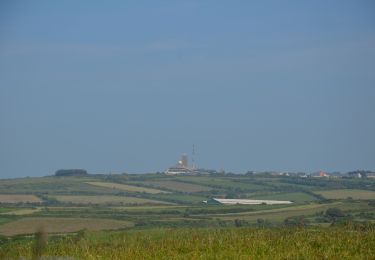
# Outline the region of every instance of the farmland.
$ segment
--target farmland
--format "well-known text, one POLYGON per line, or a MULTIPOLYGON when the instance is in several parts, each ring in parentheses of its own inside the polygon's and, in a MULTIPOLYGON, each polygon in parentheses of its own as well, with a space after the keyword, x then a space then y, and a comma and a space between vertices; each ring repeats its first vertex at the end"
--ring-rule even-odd
POLYGON ((84 204, 107 205, 132 205, 153 204, 172 204, 167 202, 134 197, 118 196, 111 196, 107 195, 97 196, 89 196, 79 195, 81 196, 73 195, 58 195, 49 197, 55 199, 58 201, 67 203, 78 204, 84 204))
POLYGON ((266 187, 264 185, 253 183, 255 182, 247 182, 242 179, 236 178, 225 178, 205 177, 207 176, 199 177, 177 176, 176 179, 177 180, 183 181, 188 183, 192 183, 209 186, 210 187, 220 189, 227 189, 248 190, 253 191, 258 190, 262 190, 266 187))
POLYGON ((119 191, 107 188, 88 184, 86 182, 94 181, 95 180, 100 181, 101 179, 94 178, 90 177, 64 177, 46 176, 48 177, 36 178, 31 178, 9 179, 0 181, 0 194, 22 194, 45 193, 60 193, 64 194, 68 193, 97 194, 113 194, 119 191))
POLYGON ((123 228, 131 226, 131 222, 113 220, 101 219, 93 219, 71 218, 23 218, 0 226, 0 234, 9 236, 13 235, 24 234, 31 234, 37 232, 39 228, 43 228, 46 232, 51 233, 62 233, 73 232, 78 231, 83 229, 92 230, 106 230, 123 228))
POLYGON ((114 183, 104 182, 87 182, 87 184, 111 189, 120 190, 131 192, 141 192, 153 194, 162 193, 168 193, 168 192, 160 190, 142 187, 135 186, 123 184, 114 183))
POLYGON ((288 200, 299 203, 307 202, 317 200, 317 198, 309 194, 302 192, 293 192, 291 193, 269 193, 265 195, 251 194, 249 196, 250 198, 257 199, 266 200, 270 199, 283 200, 288 200))
POLYGON ((348 189, 344 189, 340 190, 336 190, 318 191, 316 193, 328 199, 348 199, 346 198, 365 200, 375 200, 375 191, 362 190, 348 189))
MULTIPOLYGON (((17 256, 18 252, 23 256, 29 256, 32 251, 32 238, 22 235, 33 234, 40 226, 51 238, 45 251, 45 255, 58 255, 71 246, 70 241, 76 239, 77 234, 86 234, 74 248, 72 256, 79 258, 90 258, 81 247, 90 248, 94 245, 105 248, 91 257, 106 258, 105 251, 113 258, 132 257, 145 243, 155 250, 137 254, 139 258, 163 258, 162 256, 176 257, 174 250, 180 248, 178 254, 187 258, 212 256, 215 249, 218 253, 230 237, 223 235, 223 230, 238 240, 238 252, 243 252, 245 256, 275 256, 276 251, 264 248, 263 254, 259 251, 248 251, 249 239, 254 239, 253 232, 263 241, 253 246, 259 248, 264 243, 285 243, 284 246, 292 246, 277 236, 289 235, 299 237, 299 232, 283 228, 304 227, 301 232, 313 237, 310 243, 300 244, 308 255, 321 254, 319 250, 312 248, 311 244, 318 243, 322 247, 319 241, 328 235, 327 229, 338 234, 346 234, 343 228, 328 228, 339 223, 355 223, 352 225, 369 226, 375 225, 375 180, 307 179, 278 177, 233 175, 229 176, 167 176, 160 174, 130 174, 112 175, 98 174, 83 176, 26 178, 0 181, 0 235, 8 237, 5 244, 0 246, 6 256, 17 256), (206 204, 202 202, 212 198, 276 200, 290 200, 293 204, 281 205, 236 205, 206 204), (106 250, 105 237, 111 240, 116 250, 106 250), (169 248, 170 238, 166 234, 170 234, 180 241, 169 248), (179 231, 190 237, 196 237, 197 241, 179 237, 179 231), (135 237, 141 241, 138 247, 129 236, 135 237), (208 242, 207 251, 197 245, 208 242), (183 245, 188 245, 197 248, 189 251, 183 245), (275 240, 268 238, 274 231, 275 240), (216 246, 210 242, 214 240, 221 246, 216 246), (252 234, 245 234, 245 230, 251 230, 252 234), (156 247, 164 248, 159 252, 156 247)), ((303 252, 293 250, 293 255, 277 252, 279 258, 297 256, 303 252)), ((371 244, 373 233, 359 233, 355 236, 369 236, 367 242, 371 244)), ((233 257, 234 251, 227 249, 229 258, 233 257)), ((347 239, 354 239, 354 234, 348 233, 347 239)), ((353 252, 345 248, 349 251, 342 252, 349 255, 353 252)), ((333 251, 327 255, 335 256, 333 251)), ((336 243, 330 246, 337 248, 336 243)))
POLYGON ((287 218, 291 217, 302 216, 312 216, 317 214, 330 208, 340 208, 348 210, 349 209, 357 211, 366 210, 370 208, 366 203, 358 204, 352 204, 348 205, 343 203, 336 202, 329 204, 312 204, 306 205, 292 206, 287 208, 283 208, 266 210, 262 210, 251 212, 240 213, 226 214, 219 214, 213 215, 217 218, 225 220, 229 220, 240 219, 248 221, 254 223, 261 218, 268 221, 281 223, 287 218))
POLYGON ((38 203, 42 202, 42 200, 34 195, 10 194, 0 194, 0 203, 38 203))
POLYGON ((29 215, 38 212, 42 209, 40 208, 18 208, 14 209, 8 209, 8 210, 4 212, 0 212, 0 215, 16 215, 14 216, 29 215))
POLYGON ((138 182, 138 184, 152 186, 158 188, 162 188, 170 190, 182 192, 186 193, 190 193, 206 191, 210 191, 212 188, 205 186, 194 184, 181 182, 173 181, 147 181, 145 182, 138 182))

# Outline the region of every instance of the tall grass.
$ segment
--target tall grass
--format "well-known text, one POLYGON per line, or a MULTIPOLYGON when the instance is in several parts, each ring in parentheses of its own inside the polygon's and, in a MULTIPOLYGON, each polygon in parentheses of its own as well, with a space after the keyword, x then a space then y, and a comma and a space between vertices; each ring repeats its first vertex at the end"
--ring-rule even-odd
MULTIPOLYGON (((226 228, 210 229, 206 228, 182 229, 158 229, 150 230, 114 232, 98 232, 94 233, 86 232, 61 238, 50 239, 41 255, 48 257, 61 256, 83 259, 375 259, 375 228, 360 229, 337 227, 329 228, 309 228, 303 229, 295 228, 226 228), (78 240, 75 236, 80 236, 78 240)), ((17 239, 0 246, 0 259, 18 259, 22 257, 29 259, 33 257, 33 246, 32 239, 17 239)))
POLYGON ((47 246, 47 241, 48 239, 47 234, 43 228, 41 226, 37 232, 36 231, 34 245, 32 255, 33 255, 32 259, 36 259, 34 260, 40 259, 46 246, 47 246))

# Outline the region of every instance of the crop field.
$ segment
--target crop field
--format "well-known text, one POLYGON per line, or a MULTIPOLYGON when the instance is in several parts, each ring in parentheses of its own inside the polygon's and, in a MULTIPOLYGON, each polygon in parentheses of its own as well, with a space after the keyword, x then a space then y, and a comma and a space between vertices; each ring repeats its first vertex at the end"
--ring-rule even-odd
POLYGON ((253 191, 259 190, 263 190, 269 188, 262 185, 256 184, 249 182, 244 182, 243 180, 234 178, 230 179, 231 178, 218 178, 206 176, 201 176, 197 177, 191 176, 176 176, 175 179, 196 184, 205 185, 216 188, 221 189, 239 189, 253 191))
POLYGON ((136 207, 132 206, 122 206, 110 207, 114 210, 119 210, 136 211, 146 211, 155 210, 174 209, 187 208, 190 206, 182 205, 176 205, 170 204, 172 205, 167 204, 169 205, 140 205, 136 207))
POLYGON ((293 192, 289 193, 271 193, 264 195, 254 195, 250 194, 249 198, 253 199, 268 200, 287 200, 299 203, 307 202, 316 200, 317 199, 313 196, 309 194, 302 192, 293 192))
POLYGON ((0 235, 12 236, 22 234, 31 234, 36 232, 42 228, 45 232, 50 233, 62 233, 75 232, 83 229, 92 230, 110 230, 124 228, 132 226, 132 223, 126 221, 112 220, 108 219, 70 218, 24 218, 4 224, 0 226, 0 235))
POLYGON ((0 194, 0 203, 38 203, 42 202, 42 200, 36 196, 34 195, 12 194, 0 194))
POLYGON ((172 204, 167 202, 148 199, 142 198, 123 196, 114 196, 104 195, 98 196, 66 195, 59 195, 50 197, 62 202, 76 204, 88 204, 111 205, 132 205, 153 204, 172 204))
POLYGON ((76 259, 270 259, 353 259, 358 258, 370 259, 374 255, 375 227, 370 223, 375 223, 375 204, 372 200, 375 192, 375 184, 368 180, 336 180, 242 176, 166 176, 159 174, 135 175, 97 175, 82 177, 49 177, 0 180, 0 188, 4 198, 35 198, 42 202, 36 206, 25 203, 2 204, 0 211, 0 259, 36 259, 34 233, 42 227, 49 235, 49 241, 44 247, 42 254, 47 259, 59 256, 76 259), (295 201, 289 205, 211 205, 201 202, 211 198, 282 200, 295 201), (334 224, 353 223, 362 227, 356 230, 334 224), (334 218, 330 217, 329 212, 337 214, 334 218))
POLYGON ((187 193, 192 193, 197 192, 208 191, 212 190, 212 188, 205 186, 194 184, 181 182, 173 181, 147 181, 145 182, 139 182, 139 184, 141 184, 158 188, 162 188, 175 191, 187 193))
POLYGON ((375 252, 375 230, 370 228, 364 231, 358 230, 347 230, 343 228, 310 228, 306 229, 290 228, 259 229, 255 228, 231 228, 211 229, 201 228, 187 229, 182 228, 178 229, 163 229, 117 232, 89 232, 79 235, 50 239, 40 251, 35 250, 35 243, 32 238, 10 241, 3 245, 0 254, 0 259, 16 259, 25 258, 30 259, 37 256, 48 258, 58 257, 84 259, 373 259, 375 252))
POLYGON ((124 225, 104 226, 109 221, 126 221, 121 223, 132 223, 125 227, 130 230, 162 228, 193 228, 204 227, 208 228, 244 226, 280 227, 287 226, 289 218, 299 219, 302 215, 308 226, 328 226, 334 221, 327 213, 331 209, 339 211, 339 217, 335 221, 349 221, 368 223, 375 222, 375 203, 369 200, 375 192, 375 182, 368 180, 303 179, 299 178, 242 176, 238 175, 222 176, 209 175, 199 176, 167 176, 160 174, 138 174, 104 175, 97 174, 81 177, 53 177, 27 178, 11 180, 0 180, 0 188, 4 196, 10 197, 23 196, 30 198, 36 198, 42 203, 35 205, 24 203, 2 204, 0 211, 0 227, 4 235, 33 233, 31 227, 36 228, 40 222, 47 220, 48 232, 57 233, 73 232, 84 228, 93 229, 93 221, 105 221, 97 225, 99 229, 123 229, 124 225), (202 202, 212 198, 282 200, 295 201, 290 205, 209 205, 202 202), (343 200, 337 194, 352 196, 353 200, 343 200), (334 191, 337 197, 327 196, 334 191), (367 199, 359 202, 356 198, 367 199), (344 187, 340 192, 336 187, 344 187), (65 225, 65 229, 57 223, 65 225), (329 202, 325 197, 331 198, 329 202), (82 222, 89 226, 83 226, 82 222))
POLYGON ((166 191, 164 191, 156 189, 142 187, 130 185, 116 183, 104 182, 87 182, 87 184, 111 189, 127 191, 128 192, 141 192, 153 194, 164 193, 169 193, 166 191))
POLYGON ((0 215, 10 215, 19 216, 26 215, 30 215, 34 213, 38 212, 42 209, 40 208, 16 208, 14 209, 10 209, 4 212, 1 212, 0 210, 0 215))
POLYGON ((5 207, 0 207, 0 214, 2 214, 13 211, 15 210, 13 208, 5 207))
POLYGON ((0 180, 0 189, 3 193, 12 194, 25 194, 37 192, 44 193, 68 193, 73 192, 86 193, 109 194, 113 194, 119 191, 118 190, 108 189, 108 188, 90 185, 86 183, 91 181, 98 180, 91 177, 54 177, 49 176, 49 177, 30 178, 26 178, 7 180, 0 180))
POLYGON ((212 217, 218 218, 224 220, 229 220, 240 219, 248 221, 254 223, 259 219, 264 219, 270 221, 277 222, 281 222, 287 218, 291 217, 300 216, 309 216, 317 214, 326 210, 330 208, 339 208, 343 210, 353 210, 351 211, 368 210, 370 207, 365 203, 351 203, 349 204, 345 203, 336 202, 328 204, 314 204, 291 206, 283 208, 265 210, 261 210, 249 212, 232 213, 209 215, 212 217))
POLYGON ((174 202, 183 203, 198 204, 202 204, 203 201, 207 199, 207 197, 205 196, 196 195, 184 194, 156 194, 152 196, 152 198, 157 199, 169 201, 174 202))
POLYGON ((343 189, 339 190, 335 190, 319 191, 315 191, 315 193, 319 194, 328 199, 345 199, 349 198, 363 200, 375 200, 375 191, 362 190, 348 189, 343 189))

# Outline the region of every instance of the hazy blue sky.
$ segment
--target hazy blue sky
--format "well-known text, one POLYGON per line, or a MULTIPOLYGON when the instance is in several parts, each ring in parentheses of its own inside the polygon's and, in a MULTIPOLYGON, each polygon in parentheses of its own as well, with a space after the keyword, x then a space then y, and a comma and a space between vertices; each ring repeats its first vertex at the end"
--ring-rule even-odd
POLYGON ((174 164, 182 153, 191 153, 192 144, 196 144, 198 165, 207 168, 224 169, 228 171, 266 170, 297 171, 375 169, 375 1, 153 1, 4 1, 0 1, 0 177, 38 176, 50 174, 61 168, 84 168, 93 173, 161 171, 174 164))

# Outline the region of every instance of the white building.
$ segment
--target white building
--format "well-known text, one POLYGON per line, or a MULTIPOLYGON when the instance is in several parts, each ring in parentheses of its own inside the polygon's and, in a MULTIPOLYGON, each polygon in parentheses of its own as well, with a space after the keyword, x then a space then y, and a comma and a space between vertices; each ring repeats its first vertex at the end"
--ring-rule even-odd
POLYGON ((256 205, 265 204, 270 205, 287 204, 291 204, 294 202, 288 201, 268 200, 261 200, 241 199, 225 199, 213 198, 212 199, 205 201, 202 202, 209 204, 216 204, 235 205, 239 204, 242 205, 256 205))

